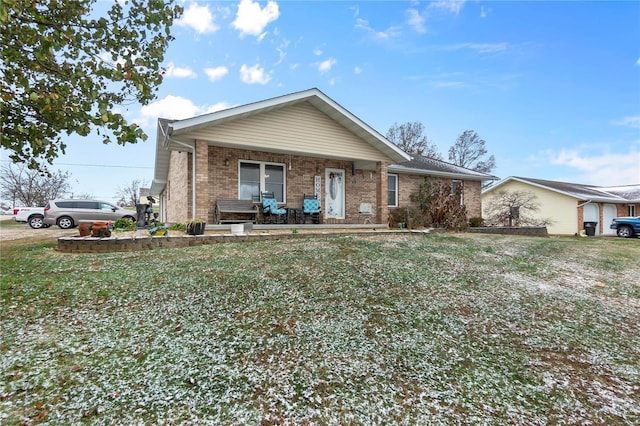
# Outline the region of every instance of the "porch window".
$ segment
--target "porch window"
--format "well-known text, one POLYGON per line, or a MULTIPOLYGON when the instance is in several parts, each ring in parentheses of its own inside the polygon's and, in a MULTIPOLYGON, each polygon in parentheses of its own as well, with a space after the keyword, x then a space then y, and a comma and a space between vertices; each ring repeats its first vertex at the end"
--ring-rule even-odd
POLYGON ((636 206, 634 205, 629 205, 628 208, 628 216, 636 216, 636 206))
POLYGON ((285 172, 285 165, 274 163, 241 161, 239 164, 239 199, 251 200, 260 196, 261 192, 273 192, 276 199, 280 202, 286 202, 285 197, 285 183, 286 179, 285 172))
POLYGON ((388 206, 393 207, 398 207, 398 176, 394 174, 388 174, 388 206))

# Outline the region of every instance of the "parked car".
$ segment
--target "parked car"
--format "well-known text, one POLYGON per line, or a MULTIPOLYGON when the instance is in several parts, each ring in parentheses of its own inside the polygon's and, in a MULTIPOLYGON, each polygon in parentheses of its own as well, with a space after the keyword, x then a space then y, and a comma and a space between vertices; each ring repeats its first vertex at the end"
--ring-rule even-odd
POLYGON ((98 221, 114 221, 123 218, 136 221, 137 215, 135 211, 127 210, 107 202, 96 200, 79 199, 75 200, 69 199, 58 199, 49 201, 44 209, 44 219, 43 221, 45 225, 57 225, 63 229, 68 229, 77 226, 81 220, 98 221))
POLYGON ((640 235, 640 215, 635 217, 620 217, 614 218, 610 226, 611 229, 616 229, 617 235, 624 238, 631 238, 640 235))
POLYGON ((45 228, 49 226, 43 223, 44 215, 44 207, 19 207, 17 213, 13 219, 17 222, 24 222, 28 223, 31 228, 36 229, 45 228))

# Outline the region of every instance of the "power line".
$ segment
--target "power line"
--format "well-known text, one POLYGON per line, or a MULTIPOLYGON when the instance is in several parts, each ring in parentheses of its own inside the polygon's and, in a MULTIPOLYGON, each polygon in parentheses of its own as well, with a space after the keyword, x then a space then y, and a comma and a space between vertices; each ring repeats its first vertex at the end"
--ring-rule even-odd
MULTIPOLYGON (((55 163, 50 166, 69 166, 92 167, 115 168, 138 169, 153 169, 153 167, 145 166, 140 166, 118 165, 109 165, 93 164, 71 163, 55 163)), ((7 163, 14 163, 9 160, 0 160, 1 161, 7 163)))
POLYGON ((73 166, 92 167, 116 168, 141 169, 151 169, 154 167, 143 166, 139 166, 117 165, 106 165, 92 164, 70 163, 55 163, 55 165, 73 166))

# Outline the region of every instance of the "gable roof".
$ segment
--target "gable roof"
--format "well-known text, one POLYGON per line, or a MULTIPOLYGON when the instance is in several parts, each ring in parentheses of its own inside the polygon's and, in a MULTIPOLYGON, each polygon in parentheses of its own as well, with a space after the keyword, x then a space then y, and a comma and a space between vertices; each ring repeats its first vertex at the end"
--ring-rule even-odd
POLYGON ((513 181, 519 182, 562 194, 583 201, 625 203, 640 203, 640 184, 620 186, 604 187, 563 182, 512 176, 505 179, 499 182, 495 185, 483 191, 483 194, 493 191, 507 183, 513 181))
POLYGON ((226 123, 294 105, 303 102, 307 102, 334 121, 376 149, 392 162, 399 162, 409 160, 410 156, 390 142, 386 138, 360 119, 316 88, 302 91, 198 116, 181 120, 170 120, 159 118, 158 125, 154 179, 152 186, 152 191, 160 192, 166 181, 168 173, 170 150, 190 149, 184 145, 189 141, 188 134, 198 130, 212 126, 218 126, 226 123))
POLYGON ((435 176, 448 178, 470 180, 477 180, 481 181, 492 180, 498 180, 498 177, 485 173, 479 172, 439 160, 428 157, 420 156, 413 156, 411 160, 389 166, 389 172, 435 176))

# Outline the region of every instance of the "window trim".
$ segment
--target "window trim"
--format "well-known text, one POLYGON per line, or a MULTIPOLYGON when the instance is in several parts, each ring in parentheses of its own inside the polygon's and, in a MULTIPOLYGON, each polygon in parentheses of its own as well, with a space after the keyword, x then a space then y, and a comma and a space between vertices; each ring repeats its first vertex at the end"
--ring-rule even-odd
POLYGON ((391 175, 395 177, 395 189, 394 187, 395 195, 395 204, 391 205, 392 204, 388 204, 389 196, 389 186, 387 189, 387 206, 390 207, 398 207, 399 199, 399 175, 394 173, 388 173, 387 175, 388 179, 391 175))
POLYGON ((633 217, 637 216, 637 214, 636 205, 628 205, 628 216, 633 217))
POLYGON ((286 203, 287 193, 287 178, 286 174, 287 168, 285 163, 270 162, 266 161, 242 160, 238 160, 238 179, 237 183, 238 195, 238 199, 240 199, 241 187, 241 172, 242 164, 256 164, 260 166, 259 176, 260 180, 259 184, 260 188, 260 194, 265 191, 266 186, 265 177, 265 166, 278 166, 282 168, 283 176, 283 200, 278 201, 282 203, 286 203))

